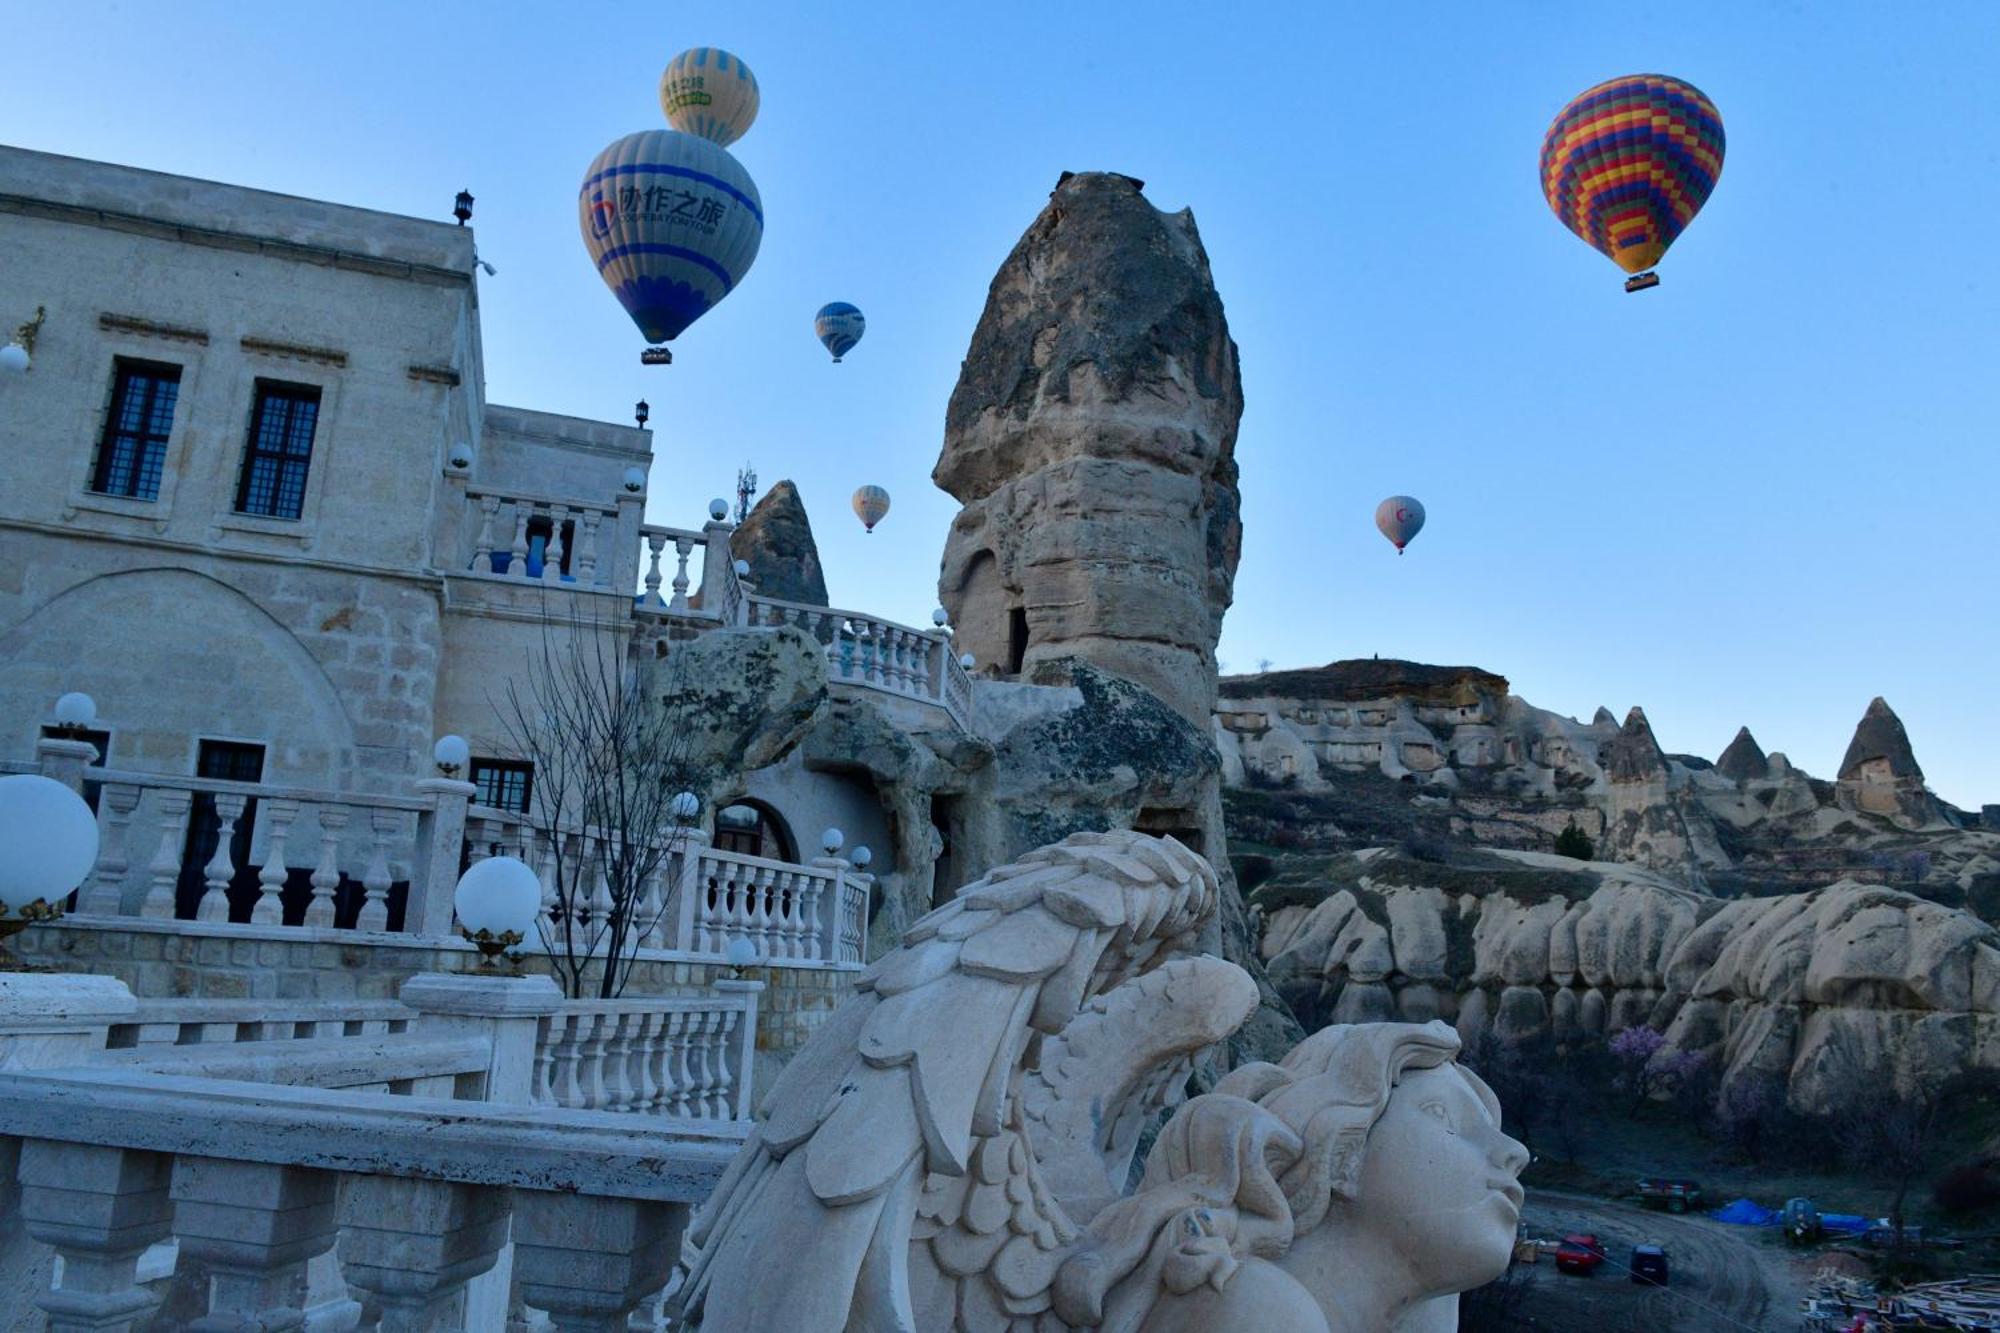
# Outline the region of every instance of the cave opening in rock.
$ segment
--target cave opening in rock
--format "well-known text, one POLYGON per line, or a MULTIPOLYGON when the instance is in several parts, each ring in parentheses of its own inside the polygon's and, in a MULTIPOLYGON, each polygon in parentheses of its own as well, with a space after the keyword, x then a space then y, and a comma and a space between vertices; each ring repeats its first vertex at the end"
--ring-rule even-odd
POLYGON ((1157 837, 1172 837, 1197 855, 1205 855, 1203 835, 1191 811, 1183 809, 1166 809, 1148 808, 1141 810, 1134 822, 1133 830, 1157 837))
POLYGON ((1009 610, 1009 640, 1006 672, 1010 675, 1018 675, 1023 669, 1028 643, 1028 623, 1025 608, 1017 606, 1009 610))
POLYGON ((958 798, 933 794, 930 805, 930 821, 938 841, 939 850, 933 864, 933 878, 931 904, 933 909, 949 902, 955 897, 960 884, 954 865, 953 850, 956 828, 959 819, 958 798))

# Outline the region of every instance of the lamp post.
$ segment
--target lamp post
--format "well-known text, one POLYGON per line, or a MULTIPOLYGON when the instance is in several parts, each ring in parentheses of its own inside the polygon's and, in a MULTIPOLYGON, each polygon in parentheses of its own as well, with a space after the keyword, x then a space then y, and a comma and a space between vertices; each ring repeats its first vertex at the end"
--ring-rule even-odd
POLYGON ((829 857, 837 856, 845 842, 844 834, 836 827, 830 827, 823 831, 821 839, 821 847, 824 854, 829 857))
POLYGON ((639 494, 644 488, 646 480, 646 471, 638 466, 631 466, 624 470, 622 481, 625 490, 632 494, 639 494))
POLYGON ((635 404, 634 414, 636 423, 640 428, 644 428, 649 420, 650 412, 649 404, 646 400, 642 399, 635 404))
POLYGON ((6 950, 5 941, 31 924, 55 920, 62 915, 62 902, 96 866, 99 841, 97 820, 80 796, 62 783, 40 775, 26 774, 0 777, 0 971, 23 970, 23 965, 6 950))
POLYGON ((68 739, 80 739, 96 719, 95 701, 88 694, 74 691, 62 695, 56 700, 53 711, 56 725, 54 729, 58 735, 68 739))
POLYGON ((482 956, 479 971, 494 971, 498 956, 522 943, 533 926, 541 905, 541 887, 538 875, 520 859, 496 855, 477 862, 460 877, 452 898, 463 936, 476 946, 482 956))
POLYGON ((13 340, 5 347, 0 349, 0 370, 18 374, 26 373, 31 367, 33 350, 39 333, 46 316, 46 308, 38 306, 34 319, 18 325, 13 340))
POLYGON ((455 197, 454 201, 453 214, 459 226, 463 227, 471 219, 474 201, 474 197, 468 190, 461 190, 455 197))

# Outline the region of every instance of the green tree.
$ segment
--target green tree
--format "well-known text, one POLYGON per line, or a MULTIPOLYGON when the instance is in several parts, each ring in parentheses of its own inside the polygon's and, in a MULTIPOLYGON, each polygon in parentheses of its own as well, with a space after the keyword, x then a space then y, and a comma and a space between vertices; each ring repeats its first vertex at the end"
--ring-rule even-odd
POLYGON ((1589 837, 1571 821, 1555 840, 1554 849, 1557 854, 1584 861, 1592 860, 1594 856, 1594 847, 1589 837))

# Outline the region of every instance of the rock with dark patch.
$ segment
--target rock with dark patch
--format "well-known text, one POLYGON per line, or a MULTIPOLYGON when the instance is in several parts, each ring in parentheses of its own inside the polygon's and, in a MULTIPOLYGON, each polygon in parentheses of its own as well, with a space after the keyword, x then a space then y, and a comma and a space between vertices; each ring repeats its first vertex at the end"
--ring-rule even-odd
POLYGON ((1215 692, 1214 646, 1231 596, 1241 534, 1233 452, 1242 403, 1236 353, 1191 214, 1156 211, 1130 178, 1108 173, 1066 174, 994 279, 948 409, 945 443, 932 478, 964 505, 951 530, 940 572, 940 597, 952 616, 957 644, 991 674, 1023 679, 1042 662, 1076 656, 1148 687, 1184 718, 1203 726, 1215 692))
POLYGON ((1747 727, 1742 727, 1717 760, 1715 766, 1717 772, 1730 779, 1740 781, 1769 778, 1770 765, 1767 757, 1747 727))
POLYGON ((1388 698, 1449 706, 1470 705, 1482 695, 1497 697, 1506 696, 1510 686, 1504 677, 1475 667, 1430 665, 1397 659, 1347 659, 1321 667, 1224 677, 1219 684, 1222 698, 1290 697, 1342 701, 1361 701, 1388 698))
POLYGON ((1836 785, 1837 799, 1844 808, 1888 818, 1894 824, 1911 829, 1946 822, 1940 804, 1929 794, 1903 724, 1884 699, 1878 696, 1870 703, 1843 758, 1836 785))
POLYGON ((717 630, 673 646, 665 657, 648 662, 643 686, 675 713, 678 740, 695 783, 715 797, 740 780, 737 775, 770 765, 788 754, 807 735, 828 699, 823 651, 816 640, 797 628, 717 630))
POLYGON ((1667 769, 1665 757, 1642 709, 1635 705, 1629 712, 1619 734, 1606 748, 1602 763, 1610 783, 1642 783, 1665 779, 1667 769))
POLYGON ((729 539, 732 556, 749 564, 749 578, 759 595, 796 603, 823 607, 829 605, 822 567, 806 510, 792 481, 780 480, 760 499, 729 539))
POLYGON ((1922 771, 1916 760, 1906 731, 1900 719, 1881 696, 1872 700, 1859 723, 1842 760, 1838 773, 1839 780, 1858 778, 1866 765, 1880 765, 1879 771, 1890 777, 1923 779, 1922 771))

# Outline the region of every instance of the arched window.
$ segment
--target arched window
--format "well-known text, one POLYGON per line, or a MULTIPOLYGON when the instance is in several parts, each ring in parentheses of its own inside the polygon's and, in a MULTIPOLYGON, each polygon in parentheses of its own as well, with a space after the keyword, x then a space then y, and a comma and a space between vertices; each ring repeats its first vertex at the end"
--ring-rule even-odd
POLYGON ((781 861, 797 862, 796 843, 781 817, 765 803, 746 798, 739 798, 721 807, 717 813, 713 845, 717 850, 781 861))

